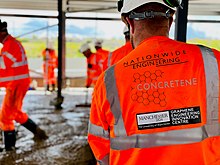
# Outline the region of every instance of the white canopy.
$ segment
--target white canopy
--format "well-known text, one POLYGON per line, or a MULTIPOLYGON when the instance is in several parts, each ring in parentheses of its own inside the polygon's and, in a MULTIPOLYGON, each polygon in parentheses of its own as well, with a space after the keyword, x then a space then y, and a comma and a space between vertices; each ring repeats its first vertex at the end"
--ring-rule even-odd
MULTIPOLYGON (((114 13, 118 13, 117 8, 117 0, 62 0, 64 5, 64 9, 63 10, 67 12, 97 12, 114 13)), ((0 3, 0 9, 14 9, 33 10, 45 10, 56 11, 57 9, 57 0, 1 0, 0 3)), ((212 15, 219 16, 220 14, 220 0, 189 0, 189 15, 212 15)))

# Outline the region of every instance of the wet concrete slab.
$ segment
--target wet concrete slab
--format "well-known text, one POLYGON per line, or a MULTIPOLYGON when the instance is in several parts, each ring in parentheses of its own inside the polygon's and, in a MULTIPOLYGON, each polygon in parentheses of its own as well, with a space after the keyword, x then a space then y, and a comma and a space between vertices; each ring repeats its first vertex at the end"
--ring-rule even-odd
MULTIPOLYGON (((61 92, 64 97, 64 101, 62 105, 63 109, 59 110, 55 109, 55 107, 50 105, 50 100, 52 100, 56 97, 56 93, 46 92, 42 90, 30 91, 29 90, 24 100, 23 109, 28 113, 29 117, 35 121, 42 129, 44 129, 49 137, 46 141, 37 142, 33 140, 33 134, 31 133, 23 127, 16 123, 17 138, 16 145, 17 149, 13 152, 4 152, 0 153, 0 165, 73 165, 95 165, 96 162, 87 141, 87 133, 89 116, 90 108, 87 106, 84 107, 83 105, 90 103, 92 91, 92 89, 78 88, 73 88, 69 89, 66 89, 61 92)), ((4 95, 4 91, 0 91, 0 104, 4 95)), ((3 147, 2 137, 0 137, 0 143, 3 147)))

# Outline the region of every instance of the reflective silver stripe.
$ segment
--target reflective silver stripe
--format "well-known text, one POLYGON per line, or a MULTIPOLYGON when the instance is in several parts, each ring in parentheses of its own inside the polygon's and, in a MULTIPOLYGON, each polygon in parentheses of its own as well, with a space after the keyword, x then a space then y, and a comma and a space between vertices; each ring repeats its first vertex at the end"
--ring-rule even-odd
MULTIPOLYGON (((109 155, 107 155, 101 160, 97 160, 97 161, 99 164, 100 165, 109 165, 109 155)), ((113 161, 113 160, 112 159, 112 161, 113 161)))
POLYGON ((22 61, 20 62, 16 62, 11 66, 14 67, 18 67, 27 65, 29 63, 26 61, 22 61))
POLYGON ((108 56, 108 60, 107 67, 109 68, 111 66, 111 62, 112 52, 110 52, 108 56))
POLYGON ((21 42, 19 42, 16 40, 15 40, 17 43, 20 49, 22 56, 22 61, 26 61, 26 55, 24 49, 20 43, 21 42))
POLYGON ((93 124, 90 122, 89 123, 88 133, 92 134, 93 135, 98 136, 102 138, 104 138, 108 140, 110 139, 109 136, 109 132, 105 130, 101 127, 93 124))
POLYGON ((119 97, 117 89, 115 77, 114 72, 115 66, 111 66, 105 73, 104 81, 105 83, 107 96, 106 96, 110 104, 111 112, 113 113, 115 121, 114 126, 114 132, 116 137, 121 136, 127 136, 127 134, 124 126, 124 122, 123 122, 121 106, 119 101, 119 97))
POLYGON ((206 86, 206 90, 207 110, 207 123, 205 126, 208 136, 213 136, 218 135, 220 134, 219 121, 218 123, 219 115, 219 104, 218 106, 219 100, 219 73, 217 60, 213 52, 210 48, 199 45, 203 58, 205 70, 206 86))
POLYGON ((29 78, 29 74, 22 74, 24 75, 13 76, 2 78, 0 78, 0 82, 5 82, 9 81, 18 80, 22 79, 29 78))
POLYGON ((4 55, 12 61, 12 62, 16 62, 16 58, 13 58, 15 57, 11 54, 7 52, 3 52, 2 54, 4 55))
POLYGON ((99 78, 97 77, 94 77, 90 79, 94 80, 97 80, 99 78))
POLYGON ((24 53, 23 55, 24 51, 23 53, 23 49, 20 50, 22 51, 22 61, 20 62, 15 62, 17 61, 15 57, 11 54, 7 52, 3 52, 2 54, 6 56, 8 58, 13 62, 15 63, 11 66, 14 67, 18 67, 23 66, 28 64, 27 60, 25 59, 25 55, 24 53))
POLYGON ((0 56, 0 69, 6 69, 6 67, 2 56, 0 56))
POLYGON ((138 134, 130 136, 125 137, 121 137, 111 138, 111 146, 110 144, 111 149, 116 150, 126 150, 132 148, 149 148, 159 146, 163 146, 181 144, 187 144, 192 143, 199 142, 204 139, 203 138, 203 134, 202 127, 198 127, 200 128, 196 128, 177 130, 169 131, 156 133, 146 134, 138 134))
POLYGON ((98 71, 96 70, 95 70, 89 69, 88 72, 90 73, 94 73, 98 71))

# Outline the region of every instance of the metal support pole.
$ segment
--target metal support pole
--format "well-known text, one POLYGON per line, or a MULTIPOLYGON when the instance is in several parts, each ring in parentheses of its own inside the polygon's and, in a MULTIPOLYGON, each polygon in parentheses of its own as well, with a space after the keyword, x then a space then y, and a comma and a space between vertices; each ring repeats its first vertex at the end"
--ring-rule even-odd
POLYGON ((184 0, 182 3, 182 8, 178 8, 177 11, 176 15, 175 28, 175 40, 182 41, 182 42, 186 42, 187 30, 187 22, 188 12, 188 8, 189 0, 184 0))
POLYGON ((54 105, 56 109, 62 109, 62 105, 64 97, 62 95, 62 91, 63 83, 65 79, 65 23, 66 19, 65 12, 65 5, 66 1, 61 0, 57 0, 58 2, 58 69, 57 86, 58 89, 57 94, 57 99, 56 97, 52 104, 54 105))

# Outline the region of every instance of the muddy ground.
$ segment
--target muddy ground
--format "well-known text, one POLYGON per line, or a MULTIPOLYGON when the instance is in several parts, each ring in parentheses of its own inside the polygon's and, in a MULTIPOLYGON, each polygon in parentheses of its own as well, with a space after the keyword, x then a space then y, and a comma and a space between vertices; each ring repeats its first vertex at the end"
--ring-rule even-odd
MULTIPOLYGON (((76 88, 74 89, 67 89, 62 92, 62 94, 64 97, 64 101, 62 105, 63 109, 59 110, 55 109, 55 107, 50 105, 50 100, 56 97, 56 93, 46 93, 42 90, 32 91, 28 91, 24 101, 23 109, 28 113, 29 117, 35 121, 42 129, 44 129, 49 137, 46 141, 40 142, 35 142, 31 133, 23 127, 16 123, 17 138, 16 145, 17 148, 15 152, 4 152, 0 153, 0 165, 95 165, 96 162, 89 146, 87 142, 87 133, 89 114, 90 108, 85 106, 86 103, 90 103, 91 97, 92 89, 89 89, 88 96, 85 88, 76 88), (85 100, 87 95, 89 100, 85 100)), ((0 104, 1 102, 5 91, 0 91, 0 104)), ((2 138, 0 135, 0 143, 2 147, 3 145, 2 138)))

